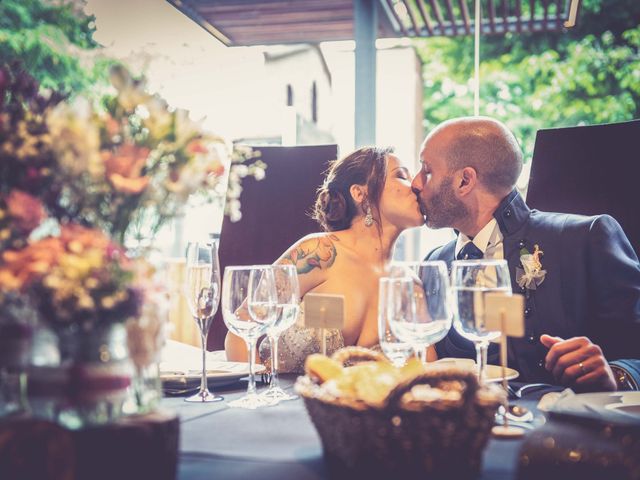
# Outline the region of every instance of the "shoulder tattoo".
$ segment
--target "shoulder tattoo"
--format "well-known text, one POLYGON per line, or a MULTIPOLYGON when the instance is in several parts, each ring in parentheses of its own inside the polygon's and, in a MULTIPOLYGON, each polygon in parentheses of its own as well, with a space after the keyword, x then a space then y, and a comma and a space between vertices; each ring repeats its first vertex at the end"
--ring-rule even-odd
POLYGON ((308 273, 317 268, 321 270, 331 267, 335 261, 337 253, 334 243, 340 240, 334 235, 326 236, 308 239, 291 249, 289 253, 285 256, 284 261, 296 266, 297 273, 300 274, 308 273))

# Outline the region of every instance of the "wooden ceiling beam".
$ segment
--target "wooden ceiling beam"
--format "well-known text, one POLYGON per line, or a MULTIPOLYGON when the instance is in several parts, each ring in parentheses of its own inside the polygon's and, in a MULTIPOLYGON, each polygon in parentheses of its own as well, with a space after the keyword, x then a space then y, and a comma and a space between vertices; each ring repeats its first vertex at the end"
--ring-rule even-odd
MULTIPOLYGON (((166 0, 227 45, 244 45, 290 43, 314 43, 324 41, 353 39, 353 0, 271 0, 267 1, 235 0, 166 0)), ((380 9, 378 32, 378 38, 399 37, 416 37, 470 35, 474 31, 467 2, 476 0, 457 0, 376 0, 380 9), (401 19, 393 4, 406 8, 407 14, 401 19), (443 15, 442 8, 446 8, 446 21, 443 15)), ((565 0, 524 0, 529 10, 523 14, 522 0, 484 0, 486 17, 481 22, 482 33, 494 35, 515 32, 561 31, 566 15, 564 4, 565 0)))
POLYGON ((428 33, 431 36, 433 36, 433 27, 431 23, 431 20, 426 12, 423 0, 416 0, 416 4, 418 8, 420 15, 428 33))
POLYGON ((403 5, 404 5, 411 23, 412 27, 414 30, 416 36, 420 35, 420 30, 421 30, 418 26, 414 15, 407 0, 401 0, 403 5))

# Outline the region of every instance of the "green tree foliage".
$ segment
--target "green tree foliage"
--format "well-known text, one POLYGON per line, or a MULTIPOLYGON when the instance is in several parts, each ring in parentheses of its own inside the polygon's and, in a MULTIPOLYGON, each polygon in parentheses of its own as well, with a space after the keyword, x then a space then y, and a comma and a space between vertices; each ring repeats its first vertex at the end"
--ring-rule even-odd
POLYGON ((107 66, 112 62, 106 59, 96 59, 88 53, 100 46, 93 40, 94 26, 94 18, 85 14, 70 1, 54 2, 43 0, 0 0, 0 64, 7 64, 17 60, 25 67, 43 87, 71 93, 76 93, 86 89, 98 80, 106 81, 107 66))
MULTIPOLYGON (((515 132, 523 147, 527 161, 531 157, 536 130, 546 128, 622 121, 640 117, 640 3, 636 0, 582 0, 578 26, 567 32, 519 35, 510 34, 503 37, 481 37, 481 75, 480 113, 501 119, 515 132)), ((436 38, 416 41, 424 66, 424 118, 427 131, 442 121, 456 116, 473 115, 473 39, 468 37, 454 38, 436 38)))

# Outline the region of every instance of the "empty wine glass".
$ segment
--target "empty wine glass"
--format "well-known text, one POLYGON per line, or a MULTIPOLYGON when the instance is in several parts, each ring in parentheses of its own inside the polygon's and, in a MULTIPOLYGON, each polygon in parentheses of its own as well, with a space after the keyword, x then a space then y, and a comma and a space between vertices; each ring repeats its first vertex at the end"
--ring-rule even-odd
POLYGON ((186 266, 184 291, 189 309, 199 328, 202 342, 202 372, 200 388, 196 394, 184 399, 188 402, 213 402, 222 400, 222 396, 217 396, 208 390, 206 368, 206 346, 209 329, 214 315, 218 309, 220 290, 220 273, 215 243, 189 242, 186 251, 186 266))
POLYGON ((451 326, 452 316, 450 305, 450 296, 449 283, 446 265, 443 261, 429 261, 418 263, 413 277, 391 278, 391 295, 395 304, 401 307, 402 316, 397 314, 389 317, 392 332, 401 340, 411 344, 422 361, 426 363, 427 355, 427 348, 445 337, 451 326))
POLYGON ((274 403, 270 399, 257 395, 254 372, 255 368, 256 348, 257 341, 275 321, 277 316, 277 298, 273 271, 270 265, 261 265, 246 267, 226 267, 224 274, 222 293, 222 311, 224 321, 230 332, 244 339, 248 347, 249 381, 246 396, 228 403, 230 407, 254 409, 274 403))
POLYGON ((267 391, 261 395, 275 401, 291 400, 298 397, 285 392, 279 385, 278 376, 278 340, 281 334, 296 322, 300 308, 299 304, 300 298, 298 279, 296 267, 293 265, 274 265, 272 268, 274 273, 277 301, 277 317, 275 323, 267 329, 267 335, 270 343, 271 361, 271 372, 270 385, 267 391))
POLYGON ((475 343, 478 379, 482 383, 485 379, 485 374, 489 342, 501 336, 501 331, 488 331, 485 327, 485 294, 492 292, 511 293, 511 284, 508 266, 506 260, 499 260, 482 259, 454 261, 452 265, 452 288, 453 296, 454 328, 463 337, 475 343))
POLYGON ((393 292, 393 285, 392 281, 394 277, 382 277, 379 281, 378 314, 378 330, 380 347, 385 356, 397 367, 404 365, 413 352, 413 348, 410 343, 400 340, 392 331, 390 325, 390 318, 394 313, 393 303, 390 303, 389 295, 393 292))

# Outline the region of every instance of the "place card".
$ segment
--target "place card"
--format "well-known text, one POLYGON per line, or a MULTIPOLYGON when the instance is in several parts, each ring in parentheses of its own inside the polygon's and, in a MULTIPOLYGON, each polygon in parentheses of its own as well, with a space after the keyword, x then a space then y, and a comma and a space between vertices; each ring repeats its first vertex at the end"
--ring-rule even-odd
MULTIPOLYGON (((486 329, 490 331, 499 331, 503 333, 499 339, 503 389, 508 392, 508 384, 506 376, 507 362, 507 336, 524 337, 524 296, 517 294, 492 292, 485 294, 484 312, 486 321, 486 329)), ((509 425, 507 413, 509 409, 508 395, 504 403, 505 412, 502 425, 497 425, 492 428, 492 434, 498 438, 509 439, 516 439, 524 436, 524 429, 509 425)))
POLYGON ((485 329, 488 331, 501 331, 504 335, 512 337, 522 337, 525 335, 524 314, 524 297, 519 294, 510 294, 497 292, 485 293, 484 300, 485 329))
POLYGON ((320 294, 309 293, 304 296, 304 318, 305 326, 309 328, 334 329, 342 329, 344 325, 344 295, 320 294))

